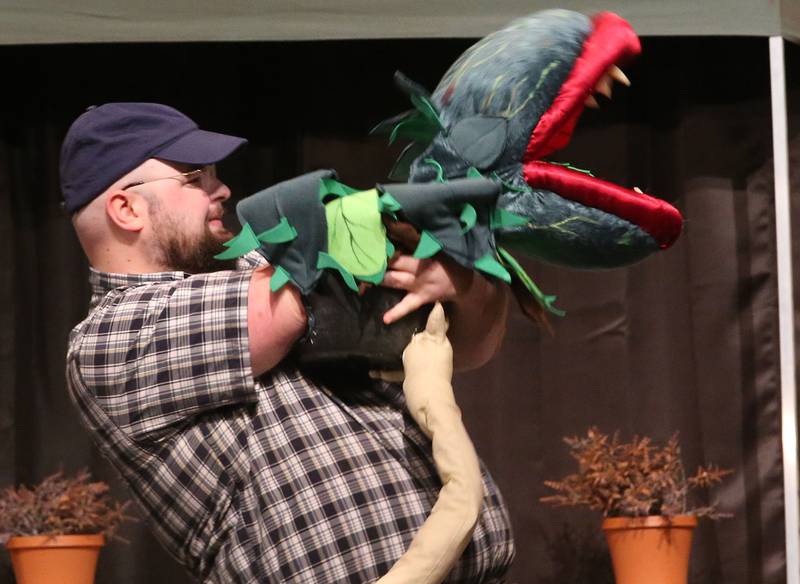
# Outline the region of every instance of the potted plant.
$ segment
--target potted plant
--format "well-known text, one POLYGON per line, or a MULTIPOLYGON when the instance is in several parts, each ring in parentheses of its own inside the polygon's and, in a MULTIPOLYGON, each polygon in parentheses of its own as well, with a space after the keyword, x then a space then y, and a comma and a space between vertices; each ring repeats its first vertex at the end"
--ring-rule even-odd
POLYGON ((712 465, 698 468, 694 475, 686 476, 676 434, 663 446, 656 445, 647 437, 635 437, 629 442, 622 442, 617 432, 611 437, 594 427, 589 429, 585 437, 568 437, 564 439, 579 467, 577 472, 557 481, 545 481, 546 486, 554 490, 556 494, 540 498, 542 502, 563 506, 585 506, 603 513, 603 529, 608 543, 617 584, 685 584, 688 576, 688 566, 692 535, 698 517, 718 518, 728 515, 719 512, 714 504, 691 507, 688 497, 692 491, 714 485, 731 472, 712 465))
POLYGON ((36 486, 8 487, 0 493, 0 542, 4 543, 11 554, 12 564, 18 584, 45 584, 68 581, 72 584, 89 584, 93 582, 99 552, 107 538, 112 538, 119 523, 132 518, 126 514, 128 503, 115 502, 108 494, 109 486, 103 482, 90 482, 90 474, 84 470, 73 476, 65 476, 60 472, 46 478, 36 486))

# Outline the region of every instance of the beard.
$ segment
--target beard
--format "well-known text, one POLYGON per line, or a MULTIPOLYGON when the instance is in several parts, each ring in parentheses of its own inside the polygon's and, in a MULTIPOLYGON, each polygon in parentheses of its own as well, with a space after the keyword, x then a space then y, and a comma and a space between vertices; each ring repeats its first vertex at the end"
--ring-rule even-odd
POLYGON ((191 274, 198 274, 235 269, 236 260, 218 260, 213 257, 226 249, 223 244, 229 237, 220 238, 213 233, 206 223, 202 232, 197 235, 188 235, 174 219, 155 213, 154 218, 154 230, 157 235, 156 245, 163 264, 172 270, 185 272, 191 274))

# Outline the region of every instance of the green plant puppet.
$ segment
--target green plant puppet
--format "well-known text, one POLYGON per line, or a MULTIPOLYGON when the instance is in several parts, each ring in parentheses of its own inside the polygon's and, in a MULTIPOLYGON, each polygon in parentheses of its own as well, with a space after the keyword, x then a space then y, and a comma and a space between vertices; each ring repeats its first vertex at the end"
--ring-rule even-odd
POLYGON ((276 185, 243 200, 236 209, 243 228, 219 257, 226 260, 257 249, 276 268, 271 287, 296 286, 303 295, 309 319, 308 334, 296 352, 306 362, 362 359, 371 369, 398 370, 401 353, 416 328, 426 327, 405 348, 405 388, 408 410, 433 443, 434 456, 443 486, 434 509, 405 554, 380 583, 441 583, 469 540, 477 517, 482 496, 477 456, 462 425, 450 384, 452 365, 443 310, 437 306, 425 323, 427 311, 388 327, 380 321, 379 285, 398 244, 420 259, 442 254, 483 276, 510 285, 525 314, 536 318, 546 311, 561 315, 554 298, 541 292, 514 257, 519 254, 569 268, 596 269, 628 265, 672 244, 681 232, 682 216, 666 201, 596 178, 591 173, 551 159, 568 142, 585 107, 597 107, 596 92, 610 98, 613 81, 629 84, 619 67, 640 53, 640 41, 627 22, 615 14, 601 13, 592 18, 565 10, 550 10, 521 18, 474 44, 450 68, 432 94, 398 73, 395 80, 411 101, 414 108, 376 126, 375 132, 411 141, 389 176, 399 182, 362 190, 343 185, 332 170, 317 171, 276 185), (330 323, 342 315, 350 321, 330 323))

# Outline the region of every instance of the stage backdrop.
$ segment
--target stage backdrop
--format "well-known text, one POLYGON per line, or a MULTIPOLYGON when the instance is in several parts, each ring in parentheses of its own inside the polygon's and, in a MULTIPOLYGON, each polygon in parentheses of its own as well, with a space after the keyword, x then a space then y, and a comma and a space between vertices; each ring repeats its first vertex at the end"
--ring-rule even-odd
POLYGON ((800 39, 800 4, 795 0, 690 0, 561 0, 555 4, 549 0, 504 0, 497 2, 474 0, 313 0, 271 0, 265 3, 246 0, 172 0, 168 3, 149 0, 72 0, 68 3, 58 0, 0 0, 0 44, 116 42, 243 41, 405 38, 459 38, 480 37, 504 25, 513 18, 539 10, 556 7, 591 13, 608 10, 619 13, 631 23, 641 35, 661 36, 715 35, 782 36, 800 39))
MULTIPOLYGON (((511 509, 518 554, 509 582, 575 584, 612 582, 594 514, 544 506, 537 500, 548 492, 541 483, 573 470, 562 437, 584 432, 589 425, 666 440, 678 430, 687 467, 712 462, 736 471, 712 496, 733 519, 700 523, 691 566, 691 584, 782 584, 785 580, 775 265, 767 40, 751 38, 644 39, 644 57, 628 71, 634 85, 583 118, 570 148, 558 157, 621 184, 635 185, 673 201, 687 217, 685 232, 675 247, 630 268, 606 272, 571 272, 526 261, 535 281, 569 313, 553 321, 553 337, 534 328, 514 310, 501 354, 482 370, 457 377, 457 394, 478 450, 497 479, 511 509)), ((99 458, 68 399, 63 376, 66 335, 84 315, 88 304, 87 267, 67 219, 59 213, 58 148, 68 124, 89 104, 118 100, 160 100, 186 111, 203 126, 249 137, 250 147, 219 170, 239 196, 320 166, 335 167, 345 183, 365 187, 383 179, 398 149, 366 136, 371 124, 408 107, 390 81, 396 67, 431 89, 450 62, 469 44, 464 40, 1 47, 4 74, 0 131, 0 485, 36 481, 60 468, 70 472, 85 466, 125 496, 112 470, 99 458)), ((172 584, 190 581, 139 524, 122 530, 129 543, 108 545, 101 559, 98 582, 172 584)), ((6 553, 0 553, 0 584, 13 582, 6 553)), ((789 45, 790 72, 798 67, 798 48, 789 45)), ((796 150, 792 167, 797 195, 800 152, 796 150)), ((795 104, 800 80, 790 76, 791 104, 795 104)), ((800 108, 792 105, 792 128, 797 133, 800 108)))

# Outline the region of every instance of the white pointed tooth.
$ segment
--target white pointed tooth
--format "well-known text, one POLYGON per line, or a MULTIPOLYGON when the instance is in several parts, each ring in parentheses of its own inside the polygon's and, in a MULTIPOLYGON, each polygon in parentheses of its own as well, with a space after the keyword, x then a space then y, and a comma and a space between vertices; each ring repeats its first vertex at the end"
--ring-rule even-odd
POLYGON ((633 190, 638 193, 640 194, 644 194, 642 190, 638 187, 634 187, 633 190))
POLYGON ((609 67, 608 73, 613 79, 622 84, 630 88, 631 82, 620 68, 616 66, 609 67))
POLYGON ((597 101, 594 97, 593 95, 589 95, 586 99, 584 103, 587 107, 594 109, 599 109, 599 105, 597 101))
POLYGON ((598 81, 595 87, 595 91, 603 95, 609 99, 611 99, 612 95, 612 90, 613 82, 609 74, 604 74, 598 81))

